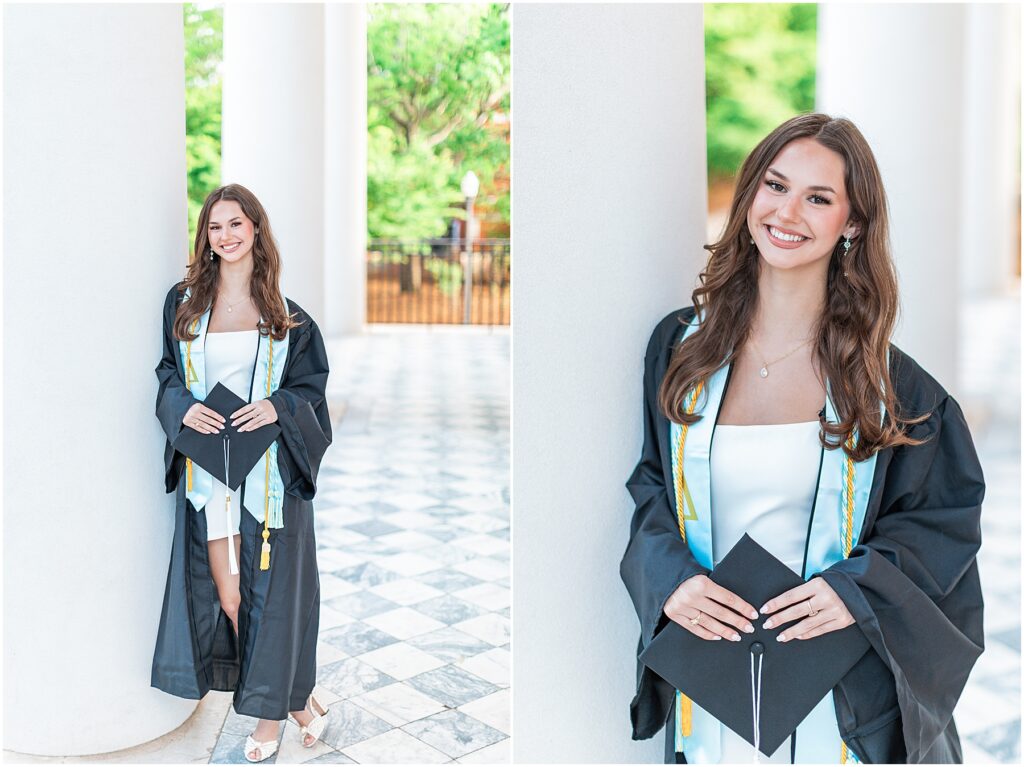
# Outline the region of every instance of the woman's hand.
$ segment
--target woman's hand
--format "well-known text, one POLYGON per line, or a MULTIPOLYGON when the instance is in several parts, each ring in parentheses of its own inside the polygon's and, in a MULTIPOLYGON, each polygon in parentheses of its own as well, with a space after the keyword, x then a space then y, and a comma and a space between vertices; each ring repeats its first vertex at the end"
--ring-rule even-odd
POLYGON ((207 407, 201 401, 190 406, 181 423, 201 433, 210 434, 215 434, 223 430, 225 419, 217 412, 207 407))
POLYGON ((754 629, 749 620, 758 618, 758 614, 752 606, 731 592, 715 583, 704 575, 696 575, 683 582, 666 602, 663 611, 666 616, 697 636, 709 640, 718 640, 722 638, 738 641, 742 638, 737 631, 751 633, 754 629))
POLYGON ((775 628, 799 619, 804 619, 777 636, 778 641, 784 642, 793 639, 810 639, 851 625, 856 621, 839 597, 822 577, 814 577, 805 583, 782 594, 766 603, 761 609, 761 614, 773 614, 764 624, 764 628, 775 628))
POLYGON ((238 428, 238 432, 247 432, 278 421, 278 415, 274 406, 268 399, 262 399, 248 404, 231 414, 232 426, 243 425, 238 428))

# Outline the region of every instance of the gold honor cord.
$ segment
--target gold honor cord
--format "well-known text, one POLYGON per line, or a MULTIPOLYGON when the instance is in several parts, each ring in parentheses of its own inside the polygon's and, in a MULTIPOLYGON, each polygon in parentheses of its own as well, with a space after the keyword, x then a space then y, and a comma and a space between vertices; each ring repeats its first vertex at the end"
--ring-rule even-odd
MULTIPOLYGON (((269 447, 265 454, 265 512, 264 529, 262 533, 263 541, 261 549, 260 570, 268 570, 270 566, 269 519, 269 493, 270 471, 270 451, 269 447)), ((269 344, 268 369, 266 387, 266 395, 268 399, 271 394, 271 389, 273 362, 273 338, 270 334, 269 344)))
MULTIPOLYGON (((842 532, 843 559, 848 558, 852 547, 852 535, 854 516, 854 491, 855 469, 852 458, 847 454, 844 460, 844 528, 842 532)), ((849 749, 845 741, 841 741, 841 748, 840 763, 845 764, 850 761, 859 763, 858 759, 849 749)), ((851 450, 854 445, 853 433, 851 433, 846 443, 851 450)))
MULTIPOLYGON (((844 512, 845 528, 843 532, 843 557, 848 559, 852 546, 852 538, 854 514, 854 490, 855 468, 851 457, 847 454, 844 461, 844 483, 845 495, 844 512)), ((851 434, 846 443, 848 448, 853 450, 854 444, 853 435, 851 434)))
MULTIPOLYGON (((186 384, 187 390, 191 391, 191 383, 199 380, 192 364, 190 352, 191 350, 192 340, 188 340, 186 347, 186 384)), ((192 472, 192 459, 187 457, 186 461, 187 491, 191 492, 193 487, 192 472)), ((189 335, 194 334, 199 320, 198 316, 192 323, 189 330, 189 335)))
MULTIPOLYGON (((674 469, 675 493, 678 527, 682 540, 686 542, 685 520, 697 521, 696 511, 683 472, 683 463, 684 447, 689 425, 688 423, 682 423, 680 429, 680 435, 676 450, 676 459, 674 469)), ((688 696, 678 691, 677 696, 677 706, 679 710, 680 729, 683 736, 688 738, 692 733, 692 702, 688 696)), ((689 403, 685 407, 686 415, 692 415, 704 384, 701 380, 692 393, 689 403)))

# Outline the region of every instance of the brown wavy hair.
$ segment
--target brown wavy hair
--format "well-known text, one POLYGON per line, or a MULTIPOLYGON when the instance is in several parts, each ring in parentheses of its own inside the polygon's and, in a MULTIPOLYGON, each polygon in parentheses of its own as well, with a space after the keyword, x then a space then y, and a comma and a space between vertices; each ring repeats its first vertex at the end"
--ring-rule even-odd
POLYGON ((191 289, 190 298, 178 305, 174 325, 174 336, 180 340, 193 340, 199 336, 188 332, 191 323, 212 307, 217 291, 219 276, 220 257, 215 255, 213 259, 208 258, 209 242, 207 230, 212 207, 221 200, 236 201, 258 231, 252 247, 253 267, 250 283, 251 296, 262 318, 258 326, 261 335, 269 335, 275 340, 283 340, 290 329, 301 324, 290 315, 280 293, 279 280, 281 267, 279 251, 264 208, 252 192, 238 184, 228 184, 215 190, 208 195, 198 217, 193 254, 185 279, 178 285, 178 291, 183 294, 186 288, 191 289))
POLYGON ((759 255, 746 224, 748 212, 769 164, 790 141, 809 137, 844 158, 846 191, 851 205, 850 218, 860 226, 846 257, 839 241, 833 249, 827 273, 826 301, 815 331, 816 341, 813 351, 819 370, 827 378, 840 423, 833 425, 821 418, 820 442, 827 450, 842 447, 853 460, 863 460, 880 450, 893 446, 921 444, 906 434, 907 425, 926 419, 928 414, 903 419, 898 406, 887 362, 891 335, 899 310, 896 272, 891 256, 887 199, 876 160, 863 135, 850 120, 817 113, 798 114, 775 129, 752 150, 742 165, 724 232, 718 241, 703 247, 711 253, 691 300, 701 320, 700 328, 675 349, 658 393, 659 410, 676 423, 694 423, 701 415, 684 413, 683 397, 719 369, 733 362, 749 337, 758 301, 759 255), (859 442, 852 449, 847 441, 856 428, 859 442), (888 417, 882 423, 880 405, 884 403, 888 417))

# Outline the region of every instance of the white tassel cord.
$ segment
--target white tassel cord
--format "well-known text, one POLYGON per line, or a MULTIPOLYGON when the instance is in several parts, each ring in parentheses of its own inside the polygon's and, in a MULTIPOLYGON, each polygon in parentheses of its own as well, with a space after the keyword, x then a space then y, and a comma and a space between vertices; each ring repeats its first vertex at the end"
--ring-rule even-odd
POLYGON ((753 764, 760 764, 760 723, 761 703, 760 699, 761 695, 761 673, 763 665, 763 654, 757 655, 757 661, 756 684, 755 683, 755 655, 752 651, 750 660, 751 662, 751 680, 752 702, 754 751, 753 764))
POLYGON ((225 509, 227 521, 227 528, 228 534, 226 538, 228 550, 229 566, 230 574, 235 575, 239 573, 238 566, 234 550, 232 530, 231 493, 232 492, 229 486, 229 475, 230 437, 224 436, 223 445, 225 469, 225 485, 226 489, 225 498, 225 509))

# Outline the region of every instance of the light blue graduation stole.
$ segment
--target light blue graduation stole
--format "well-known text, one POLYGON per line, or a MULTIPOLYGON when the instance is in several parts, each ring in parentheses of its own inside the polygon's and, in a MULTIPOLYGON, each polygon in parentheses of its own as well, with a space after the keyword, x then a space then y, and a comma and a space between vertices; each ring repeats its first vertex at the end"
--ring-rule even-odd
MULTIPOLYGON (((687 427, 670 421, 670 440, 673 476, 683 489, 683 498, 677 500, 675 491, 668 494, 681 525, 681 533, 697 561, 709 570, 713 569, 711 476, 710 463, 711 442, 729 371, 728 365, 713 373, 698 392, 690 392, 684 404, 690 413, 702 405, 703 418, 687 427), (678 457, 681 438, 685 438, 681 478, 678 457)), ((857 543, 864 520, 874 474, 876 455, 861 462, 850 461, 842 449, 824 450, 808 542, 805 578, 845 558, 857 543)), ((841 763, 859 761, 839 736, 833 694, 830 690, 797 728, 796 761, 802 763, 841 763)), ((675 751, 685 752, 689 763, 719 763, 721 759, 721 722, 676 690, 675 751)), ((825 417, 831 424, 839 421, 826 381, 825 417)), ((695 317, 683 335, 684 340, 699 328, 699 320, 695 317)))
MULTIPOLYGON (((256 520, 267 522, 265 527, 276 528, 283 527, 283 506, 284 490, 277 459, 278 444, 276 439, 266 452, 262 461, 258 461, 246 476, 242 504, 256 520)), ((268 397, 279 388, 288 353, 289 339, 287 333, 283 340, 277 341, 267 336, 260 335, 251 388, 252 393, 259 399, 268 397)), ((192 325, 190 330, 199 334, 194 341, 178 341, 187 386, 197 400, 204 401, 208 393, 205 371, 205 343, 211 311, 209 307, 192 325)), ((186 467, 187 480, 186 497, 197 510, 204 508, 213 494, 213 478, 209 473, 188 459, 186 467)), ((189 300, 191 290, 185 289, 184 300, 189 300)))

